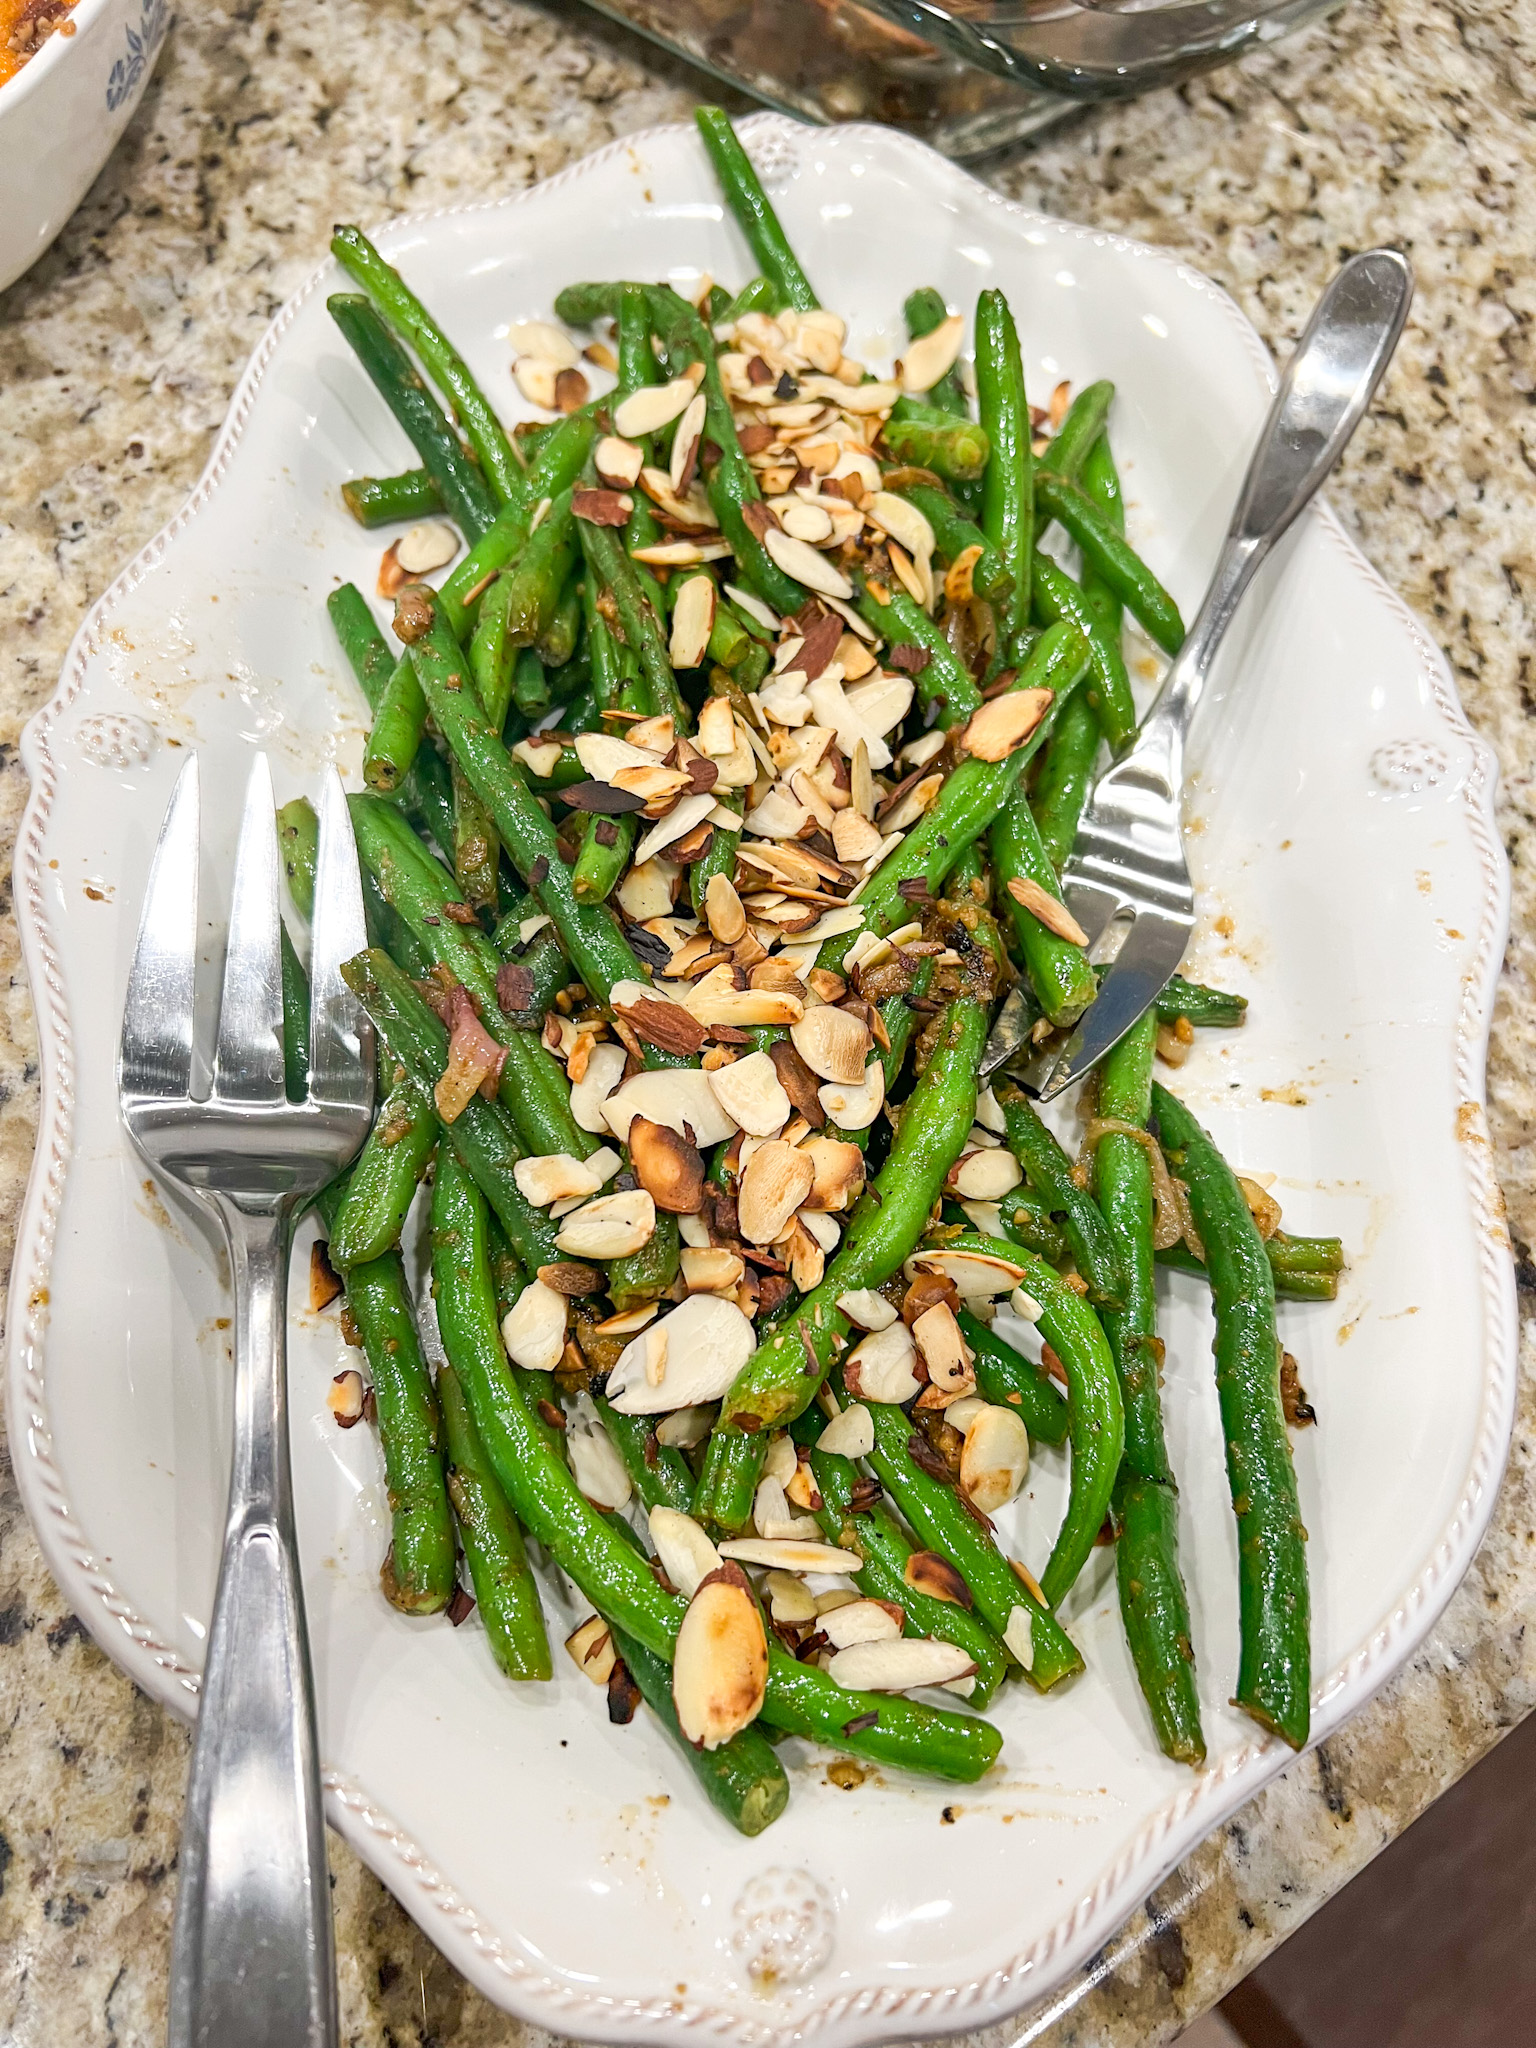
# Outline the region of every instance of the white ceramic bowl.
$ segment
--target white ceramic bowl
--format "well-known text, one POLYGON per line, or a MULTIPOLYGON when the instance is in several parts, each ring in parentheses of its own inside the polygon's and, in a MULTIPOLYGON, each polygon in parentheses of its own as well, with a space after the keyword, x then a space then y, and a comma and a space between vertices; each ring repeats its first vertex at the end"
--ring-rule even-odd
POLYGON ((78 0, 70 18, 74 34, 55 33, 17 76, 0 88, 0 163, 6 167, 0 222, 0 290, 22 275, 50 246, 106 162, 131 117, 155 63, 171 18, 170 0, 78 0))

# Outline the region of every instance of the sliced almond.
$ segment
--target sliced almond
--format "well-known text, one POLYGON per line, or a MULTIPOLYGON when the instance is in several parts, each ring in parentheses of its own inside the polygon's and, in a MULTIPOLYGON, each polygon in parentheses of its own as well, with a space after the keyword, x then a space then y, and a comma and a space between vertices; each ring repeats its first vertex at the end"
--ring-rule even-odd
POLYGON ((684 1248, 680 1253, 680 1269, 688 1292, 733 1293, 745 1276, 745 1262, 739 1254, 722 1245, 700 1248, 684 1248))
POLYGON ((1085 948, 1089 945, 1089 937, 1063 902, 1027 875, 1010 877, 1007 885, 1010 896, 1056 935, 1072 944, 1085 948))
POLYGON ((513 366, 513 376, 520 394, 531 404, 550 411, 557 409, 557 383, 563 366, 548 358, 529 354, 518 357, 513 366))
POLYGON ((861 1020, 847 1011, 828 1005, 817 1005, 789 1030, 791 1042, 806 1065, 821 1079, 857 1086, 863 1084, 866 1061, 872 1045, 870 1033, 861 1020))
POLYGON ((872 1124, 884 1101, 884 1070, 881 1061, 877 1058, 868 1063, 859 1085, 830 1082, 817 1091, 819 1102, 828 1119, 845 1130, 865 1130, 872 1124))
POLYGON ((891 1327, 899 1318, 897 1309, 880 1294, 872 1289, 859 1289, 845 1292, 839 1296, 836 1305, 840 1313, 856 1326, 870 1332, 877 1332, 891 1327))
POLYGON ((702 706, 697 723, 696 742, 702 752, 716 759, 724 758, 735 750, 737 743, 734 714, 728 697, 712 696, 702 706))
POLYGON ((662 386, 642 387, 618 404, 612 415, 615 433, 625 439, 636 440, 657 432, 681 416, 693 401, 695 393, 694 381, 686 376, 662 386))
POLYGON ((327 1407, 339 1425, 344 1428, 353 1427, 362 1417, 365 1403, 366 1391, 361 1374, 355 1369, 349 1368, 335 1375, 327 1391, 327 1407))
POLYGON ((557 1248, 579 1258, 612 1259, 628 1256, 649 1242, 656 1228, 656 1207, 651 1195, 643 1189, 598 1197, 564 1219, 556 1240, 557 1248))
POLYGON ((957 1398, 973 1390, 976 1383, 971 1357, 953 1310, 948 1303, 941 1301, 924 1311, 912 1324, 912 1335, 927 1368, 930 1385, 957 1398))
POLYGON ((995 1255, 961 1251, 951 1251, 940 1248, 916 1253, 906 1261, 905 1270, 909 1279, 922 1270, 950 1278, 963 1299, 988 1299, 1009 1293, 1026 1278, 1025 1269, 995 1255))
POLYGON ((599 441, 594 454, 595 467, 602 480, 611 487, 621 489, 631 487, 638 481, 643 463, 643 451, 637 444, 609 434, 599 441))
POLYGON ((799 1149, 811 1159, 815 1175, 805 1209, 807 1217, 816 1212, 835 1214, 849 1209, 862 1191, 865 1177, 864 1154, 858 1146, 848 1141, 817 1136, 804 1141, 799 1149))
POLYGON ((698 391, 683 412, 674 435, 669 461, 669 478, 674 492, 683 492, 691 480, 704 427, 707 401, 703 391, 698 391))
POLYGON ((529 1370, 550 1371, 558 1364, 564 1350, 568 1311, 568 1298, 537 1279, 526 1286, 502 1321, 501 1333, 511 1363, 529 1370))
POLYGON ((612 786, 643 799, 647 816, 661 816, 668 811, 674 799, 691 786, 691 779, 685 771, 649 762, 642 765, 621 768, 612 776, 612 786))
POLYGON ((747 1241, 766 1245, 779 1237, 795 1212, 808 1195, 814 1180, 814 1165, 798 1148, 770 1138, 755 1151, 742 1176, 737 1199, 739 1225, 747 1241))
POLYGON ((565 1639, 565 1647, 578 1668, 594 1685, 606 1688, 616 1660, 616 1652, 608 1625, 601 1616, 593 1615, 565 1639))
POLYGON ((704 1442, 710 1435, 715 1414, 713 1407, 701 1404, 673 1411, 661 1416, 656 1425, 656 1436, 659 1443, 671 1448, 691 1449, 704 1442))
POLYGON ((604 1041, 591 1049, 582 1077, 573 1084, 570 1091, 572 1112, 578 1124, 584 1129, 595 1134, 605 1133, 610 1127, 603 1112, 606 1099, 622 1079, 628 1061, 623 1046, 604 1041))
POLYGON ((662 765, 657 755, 625 738, 603 732, 580 733, 574 745, 577 757, 588 776, 596 780, 611 783, 616 774, 627 768, 650 768, 662 765))
POLYGON ((1032 734, 1044 719, 1053 701, 1053 692, 1047 689, 1012 690, 981 705, 965 727, 962 738, 965 750, 975 757, 989 761, 1001 761, 1032 734))
POLYGON ((459 541, 452 528, 440 521, 413 525, 394 545, 395 557, 401 569, 411 576, 421 576, 448 564, 459 551, 459 541))
POLYGON ((814 1620, 817 1613, 816 1602, 801 1580, 787 1573, 774 1571, 767 1574, 763 1589, 769 1598, 771 1618, 780 1626, 794 1626, 814 1620))
POLYGON ((930 1551, 918 1550, 910 1553, 903 1568, 904 1581, 913 1589, 937 1600, 971 1609, 974 1603, 972 1592, 955 1565, 944 1555, 930 1551))
POLYGON ((1033 1610, 1020 1604, 1011 1610, 1003 1638, 1004 1644, 1014 1659, 1027 1671, 1033 1669, 1034 1649, 1032 1636, 1033 1610))
POLYGON ((803 1296, 808 1294, 821 1283, 825 1270, 825 1252, 818 1238, 797 1219, 787 1237, 779 1240, 776 1247, 789 1272, 795 1286, 803 1296))
POLYGON ((934 549, 935 539, 930 522, 916 506, 888 491, 876 491, 865 507, 867 515, 917 561, 927 561, 934 549))
POLYGON ((950 1183, 955 1193, 965 1200, 994 1202, 1022 1183, 1023 1173, 1014 1155, 1001 1145, 994 1145, 965 1154, 950 1175, 950 1183))
POLYGON ((574 341, 562 327, 554 323, 535 319, 525 319, 512 323, 508 336, 516 356, 530 355, 550 361, 558 368, 575 368, 579 360, 578 350, 574 341))
POLYGON ((614 1443, 593 1419, 575 1422, 566 1432, 565 1447, 572 1474, 580 1491, 596 1508, 614 1512, 624 1509, 631 1497, 632 1482, 614 1443))
POLYGON ((677 868, 662 860, 650 860, 630 869, 615 892, 617 899, 628 916, 639 924, 656 917, 665 916, 671 909, 677 868))
POLYGON ((750 1724, 763 1704, 768 1674, 768 1651, 762 1614, 744 1572, 721 1567, 698 1586, 683 1618, 675 1646, 672 1683, 674 1705, 684 1737, 697 1748, 713 1751, 750 1724))
POLYGON ((687 1514, 663 1504, 650 1510, 648 1521, 649 1531, 658 1556, 668 1576, 684 1598, 691 1599, 703 1580, 719 1569, 720 1557, 700 1523, 687 1514))
POLYGON ((677 567, 701 565, 728 557, 732 551, 730 543, 723 539, 694 540, 680 539, 654 543, 631 550, 634 559, 652 566, 677 567))
POLYGON ((710 1085, 725 1112, 743 1130, 754 1136, 771 1137, 782 1129, 791 1114, 791 1105, 769 1053, 759 1050, 737 1060, 729 1066, 715 1070, 709 1077, 710 1085))
POLYGON ((848 1391, 855 1399, 887 1405, 902 1405, 920 1393, 921 1385, 914 1369, 917 1361, 916 1346, 905 1324, 898 1321, 865 1337, 844 1359, 844 1379, 848 1391))
POLYGON ((891 1640, 863 1642, 835 1653, 826 1669, 835 1682, 853 1691, 900 1692, 919 1687, 943 1685, 975 1674, 976 1666, 964 1648, 935 1638, 900 1638, 891 1640))
POLYGON ((677 1215, 697 1213, 702 1207, 705 1169, 699 1149, 669 1126, 637 1114, 628 1125, 627 1142, 633 1168, 643 1190, 650 1195, 658 1210, 677 1215))
POLYGON ((981 1395, 973 1394, 959 1399, 944 1409, 944 1420, 964 1436, 973 1424, 986 1410, 990 1404, 981 1395))
POLYGON ((713 580, 707 575, 689 577, 681 585, 672 616, 669 653, 673 667, 677 669, 694 668, 701 663, 707 650, 716 610, 716 590, 713 580))
POLYGON ((846 1603, 822 1618, 821 1628, 836 1652, 861 1644, 895 1640, 902 1635, 902 1622, 884 1601, 865 1598, 846 1603))
POLYGON ((873 1419, 867 1407, 857 1401, 847 1407, 827 1425, 817 1443, 817 1449, 822 1453, 856 1459, 867 1457, 874 1448, 875 1438, 873 1419))
POLYGON ((609 1376, 606 1398, 622 1414, 659 1414, 720 1399, 755 1348, 756 1341, 751 1323, 733 1302, 701 1293, 690 1296, 650 1327, 666 1329, 668 1337, 667 1368, 663 1384, 656 1388, 646 1382, 644 1334, 625 1347, 609 1376))
POLYGON ((603 1147, 603 1154, 596 1155, 609 1169, 608 1173, 586 1161, 579 1160, 568 1154, 536 1155, 517 1160, 512 1170, 520 1193, 535 1207, 545 1207, 555 1202, 594 1194, 617 1167, 617 1155, 603 1147))
POLYGON ((856 1553, 824 1543, 786 1539, 736 1538, 719 1545, 721 1557, 799 1574, 811 1573, 852 1574, 863 1568, 863 1558, 856 1553))
POLYGON ((903 390, 910 394, 926 393, 945 376, 957 360, 964 332, 964 315, 955 314, 947 317, 928 333, 909 344, 901 365, 903 390))
POLYGON ((764 548, 778 567, 809 590, 844 600, 852 598, 854 588, 845 574, 812 545, 776 527, 769 526, 763 537, 764 548))
POLYGON ((727 583, 726 592, 734 605, 770 633, 778 633, 782 622, 776 613, 753 593, 746 591, 738 585, 727 583))
POLYGON ((1018 1497, 1029 1469, 1029 1442, 1026 1424, 1014 1409, 1001 1405, 990 1405, 967 1429, 960 1465, 960 1485, 968 1500, 985 1514, 992 1515, 1018 1497))
POLYGON ((754 1528, 759 1536, 773 1540, 817 1540, 819 1533, 815 1520, 791 1512, 783 1481, 771 1474, 765 1474, 755 1491, 752 1516, 754 1528))
POLYGON ((592 1326, 593 1334, 604 1337, 631 1336, 644 1329, 659 1314, 659 1304, 653 1301, 606 1318, 592 1326))
POLYGON ((797 1462, 795 1471, 785 1485, 786 1497, 790 1503, 812 1512, 821 1508, 823 1504, 808 1457, 797 1462))
POLYGON ((711 793, 707 791, 680 797, 669 813, 651 828, 642 838, 636 848, 634 858, 637 864, 651 860, 667 847, 684 838, 705 820, 714 807, 715 801, 711 793))
POLYGON ((827 510, 820 505, 795 498, 776 502, 784 532, 815 546, 831 539, 833 535, 833 522, 827 510))
POLYGON ((512 750, 514 758, 526 766, 531 774, 540 779, 551 775, 561 759, 564 749, 558 741, 523 740, 517 743, 512 750))
POLYGON ((732 946, 745 934, 747 923, 741 900, 729 876, 717 872, 710 877, 706 888, 704 908, 711 934, 723 944, 732 946))
MULTIPOLYGON (((838 812, 832 826, 831 835, 839 860, 851 863, 859 863, 878 853, 883 845, 884 835, 857 806, 856 798, 854 803, 838 812)), ((859 744, 867 761, 867 744, 861 740, 859 744)))
POLYGON ((691 1142, 703 1149, 733 1137, 738 1126, 725 1112, 713 1088, 715 1077, 696 1069, 659 1069, 637 1074, 606 1099, 604 1107, 608 1125, 621 1142, 627 1141, 630 1123, 638 1115, 666 1125, 683 1137, 692 1132, 691 1142))

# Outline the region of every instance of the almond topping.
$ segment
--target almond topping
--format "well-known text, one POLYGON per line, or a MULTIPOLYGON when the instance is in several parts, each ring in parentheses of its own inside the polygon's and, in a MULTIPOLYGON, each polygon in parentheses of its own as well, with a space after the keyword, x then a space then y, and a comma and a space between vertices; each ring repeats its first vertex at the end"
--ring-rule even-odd
POLYGON ((566 1638, 565 1647, 580 1671, 595 1685, 606 1688, 616 1661, 616 1653, 607 1623, 599 1616, 593 1615, 566 1638))
POLYGON ((874 1447, 875 1437, 873 1420, 868 1408, 855 1401, 829 1423, 818 1441, 817 1448, 823 1453, 857 1459, 868 1456, 874 1447))
POLYGON ((938 1600, 971 1609, 974 1603, 971 1591, 955 1565, 946 1557, 938 1553, 920 1550, 910 1553, 903 1568, 904 1581, 915 1590, 938 1600))
POLYGON ((563 1352, 567 1325, 567 1297, 536 1279, 524 1289, 502 1322, 502 1337, 511 1362, 528 1370, 550 1371, 558 1364, 563 1352))
POLYGON ((1072 944, 1085 948, 1089 945, 1088 936, 1063 902, 1051 894, 1031 878, 1023 876, 1010 877, 1007 885, 1010 896, 1056 935, 1072 944))
POLYGON ((681 416, 693 401, 695 390, 694 380, 685 376, 660 387, 641 387, 615 407, 612 417, 615 434, 626 439, 638 440, 659 430, 681 416))
POLYGON ((635 1174, 659 1210, 674 1214, 695 1214, 703 1204, 704 1164, 698 1149, 670 1127, 638 1115, 630 1123, 627 1142, 635 1174))
POLYGON ((659 1558, 669 1577, 685 1598, 691 1599, 704 1580, 720 1568, 719 1555, 700 1524, 687 1514, 663 1505, 652 1509, 649 1515, 649 1531, 659 1558))
POLYGON ((673 1701, 684 1737, 696 1747, 714 1751, 749 1724, 762 1707, 767 1682, 768 1652, 763 1620, 749 1582, 740 1567, 722 1566, 701 1583, 691 1599, 676 1640, 672 1679, 673 1701))
POLYGON ((690 1295, 651 1327, 667 1329, 667 1367, 664 1383, 657 1388, 646 1381, 645 1331, 624 1348, 608 1379, 607 1399, 622 1414, 658 1414, 695 1406, 721 1398, 756 1346, 752 1324, 733 1302, 703 1292, 690 1295))
POLYGON ((577 1256, 604 1260, 628 1256, 649 1241, 656 1227, 656 1209, 651 1195, 642 1189, 599 1197, 566 1217, 556 1238, 557 1248, 577 1256))
POLYGON ((947 1302, 939 1302, 919 1316, 912 1325, 912 1335, 927 1368, 930 1386, 955 1399, 973 1391, 976 1383, 970 1355, 953 1310, 947 1302))
POLYGON ((955 314, 947 317, 927 334, 909 344, 901 366, 903 390, 911 395, 929 391, 953 366, 958 357, 964 330, 964 315, 955 314))
POLYGON ((628 494, 611 490, 587 488, 574 491, 572 501, 572 511, 576 518, 597 526, 616 528, 624 526, 633 508, 633 499, 628 494))
POLYGON ((884 1641, 866 1641, 835 1653, 828 1667, 828 1674, 839 1684, 853 1690, 896 1692, 922 1686, 946 1684, 975 1674, 976 1666, 967 1653, 957 1645, 931 1638, 902 1638, 884 1641))
POLYGON ((643 463, 643 452, 640 447, 617 436, 609 435, 598 441, 594 458, 597 472, 606 484, 616 489, 630 488, 638 481, 643 463))
POLYGON ((964 1155, 949 1175, 949 1184, 962 1200, 995 1202, 1020 1184, 1023 1178, 1022 1170, 1013 1154, 1002 1146, 989 1146, 964 1155))
POLYGON ((845 1603, 822 1618, 821 1627, 835 1650, 841 1651, 859 1644, 896 1640, 902 1633, 901 1610, 876 1599, 864 1598, 845 1603))
POLYGON ((1026 1425, 1018 1412, 1003 1405, 989 1405, 972 1423, 966 1433, 960 1466, 960 1487, 968 1499, 985 1514, 993 1514, 1014 1500, 1022 1488, 1029 1466, 1029 1443, 1026 1425))
POLYGON ((1010 691, 984 704, 973 714, 962 735, 963 745, 968 753, 983 760, 999 762, 1030 737, 1045 717, 1053 701, 1053 692, 1043 689, 1010 691))
POLYGON ((703 1248, 684 1248, 680 1254, 680 1266, 684 1282, 690 1292, 731 1293, 745 1278, 745 1263, 740 1255, 725 1246, 703 1248))
POLYGON ((782 1129, 791 1112, 791 1103, 783 1088, 771 1056, 759 1050, 711 1073, 710 1084, 723 1109, 743 1130, 754 1136, 770 1137, 782 1129))
POLYGON ((335 1375, 327 1392, 327 1406, 341 1428, 351 1428, 361 1419, 364 1410, 365 1388, 361 1375, 357 1370, 349 1368, 335 1375))
POLYGON ((902 1405, 919 1393, 921 1384, 914 1370, 917 1357, 915 1344, 905 1324, 898 1321, 865 1337, 844 1360, 844 1377, 848 1392, 856 1399, 891 1405, 902 1405))
POLYGON ((872 1046, 871 1034, 861 1020, 847 1011, 828 1005, 817 1005, 789 1029, 791 1042, 805 1064, 821 1079, 858 1086, 864 1082, 865 1064, 872 1046))
POLYGON ((797 1148, 777 1140, 768 1140, 754 1152, 742 1177, 738 1195, 738 1215, 742 1233, 750 1242, 767 1245, 779 1237, 793 1214, 809 1194, 814 1180, 814 1164, 797 1148))
POLYGON ((713 581, 708 575, 692 576, 682 583, 672 615, 669 655, 675 669, 693 669, 702 662, 708 646, 716 609, 716 589, 713 581))

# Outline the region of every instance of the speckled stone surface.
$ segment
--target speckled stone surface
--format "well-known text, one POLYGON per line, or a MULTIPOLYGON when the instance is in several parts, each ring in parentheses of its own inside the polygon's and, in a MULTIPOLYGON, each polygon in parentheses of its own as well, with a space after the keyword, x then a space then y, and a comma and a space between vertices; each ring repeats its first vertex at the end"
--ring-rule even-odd
MULTIPOLYGON (((239 369, 272 313, 322 253, 330 223, 518 189, 621 134, 688 112, 698 78, 583 12, 487 0, 244 1, 185 10, 129 134, 55 249, 0 301, 0 820, 7 855, 0 929, 0 1256, 7 1265, 36 1114, 36 1038, 9 909, 9 849, 25 793, 15 747, 21 724, 49 693, 82 610, 177 506, 200 469, 239 369)), ((1332 23, 1197 84, 1086 118, 1037 150, 985 167, 998 185, 1045 208, 1166 244, 1221 280, 1282 351, 1341 254, 1380 239, 1408 249, 1420 293, 1398 360, 1331 493, 1365 550, 1447 648, 1470 715, 1499 750, 1516 915, 1489 1071, 1493 1132, 1517 1239, 1536 1241, 1536 1099, 1526 1072, 1536 1044, 1536 680, 1529 670, 1536 571, 1536 289, 1529 258, 1536 241, 1536 7, 1528 0, 1356 2, 1332 23)), ((1153 2048, 1217 1998, 1536 1703, 1536 1403, 1528 1370, 1508 1476, 1487 1542, 1440 1627, 1387 1694, 1200 1848, 1053 2007, 985 2036, 989 2048, 1022 2040, 1153 2048)), ((8 1474, 0 1478, 0 2042, 11 2048, 150 2048, 161 2041, 185 1734, 121 1678, 66 1611, 41 1563, 8 1474)), ((541 2048, 544 2039, 483 2004, 343 1847, 332 1841, 344 2035, 349 2048, 541 2048)))

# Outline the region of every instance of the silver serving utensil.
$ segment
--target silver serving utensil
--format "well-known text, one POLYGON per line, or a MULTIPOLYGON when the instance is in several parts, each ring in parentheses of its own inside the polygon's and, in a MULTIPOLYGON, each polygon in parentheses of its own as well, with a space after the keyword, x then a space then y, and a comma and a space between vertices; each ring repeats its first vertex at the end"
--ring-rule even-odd
MULTIPOLYGON (((1181 807, 1186 739, 1214 654, 1259 566, 1330 474, 1362 417, 1400 337, 1414 288, 1410 265, 1396 250, 1376 249, 1353 256, 1328 285, 1286 369, 1245 479, 1204 603, 1128 754, 1099 778, 1062 877, 1064 898, 1092 946, 1115 920, 1128 914, 1134 919, 1110 970, 1064 1049, 1040 1060, 1023 1078, 1048 1101, 1086 1074, 1138 1020, 1177 970, 1194 926, 1194 896, 1182 844, 1181 807)), ((983 1073, 996 1071, 1020 1049, 1018 1031, 1004 1031, 1004 1013, 984 1054, 983 1073)))
POLYGON ((335 2048, 337 2024, 332 1924, 310 1661, 295 1538, 286 1408, 286 1291, 292 1223, 298 1206, 347 1163, 367 1132, 373 1092, 372 1029, 338 971, 366 942, 360 882, 346 801, 332 769, 321 798, 313 936, 309 1089, 302 1103, 285 1098, 279 936, 279 864, 269 767, 259 754, 249 778, 237 855, 211 1095, 191 1096, 198 917, 199 774, 196 755, 183 768, 160 831, 128 985, 117 1073, 123 1120, 152 1170, 191 1193, 217 1216, 228 1248, 235 1293, 234 1449, 224 1547, 206 1654, 180 1852, 167 2037, 171 2048, 335 2048))

